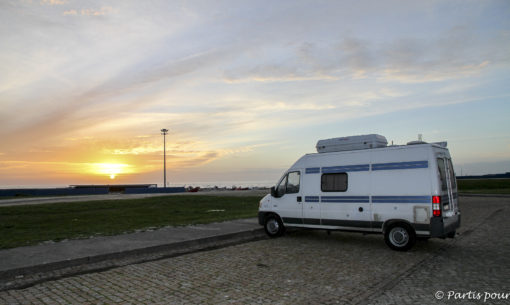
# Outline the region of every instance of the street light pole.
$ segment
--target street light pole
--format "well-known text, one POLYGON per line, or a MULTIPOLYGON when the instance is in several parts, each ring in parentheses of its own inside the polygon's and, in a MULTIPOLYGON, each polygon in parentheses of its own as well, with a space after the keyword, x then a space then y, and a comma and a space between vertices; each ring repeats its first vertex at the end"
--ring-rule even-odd
POLYGON ((168 132, 168 129, 161 129, 161 133, 164 137, 164 188, 166 188, 166 136, 168 132))

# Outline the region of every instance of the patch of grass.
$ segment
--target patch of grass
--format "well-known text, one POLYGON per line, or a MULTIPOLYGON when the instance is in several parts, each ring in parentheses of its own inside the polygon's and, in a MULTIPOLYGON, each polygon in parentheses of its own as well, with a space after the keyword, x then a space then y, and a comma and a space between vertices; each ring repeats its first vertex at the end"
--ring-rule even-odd
POLYGON ((43 241, 84 238, 94 235, 114 235, 139 229, 168 226, 175 226, 208 223, 243 218, 256 217, 260 197, 229 197, 207 196, 165 196, 139 199, 94 201, 89 202, 61 203, 5 207, 0 207, 0 248, 10 248, 36 244, 43 241))
POLYGON ((458 188, 459 192, 472 193, 491 194, 510 194, 510 179, 461 179, 457 180, 458 188))
POLYGON ((510 189, 471 189, 469 190, 461 191, 462 193, 479 194, 510 194, 510 189))

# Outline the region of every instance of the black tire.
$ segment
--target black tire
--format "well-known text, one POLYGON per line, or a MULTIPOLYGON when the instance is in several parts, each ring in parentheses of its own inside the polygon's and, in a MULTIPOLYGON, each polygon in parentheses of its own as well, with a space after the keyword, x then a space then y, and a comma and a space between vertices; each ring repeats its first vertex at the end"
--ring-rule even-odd
POLYGON ((282 235, 283 235, 285 229, 283 224, 279 217, 277 215, 271 214, 267 216, 266 217, 264 223, 264 228, 267 235, 272 238, 278 237, 282 235))
POLYGON ((392 249, 398 251, 406 251, 412 248, 416 241, 416 235, 414 229, 409 225, 405 223, 396 223, 389 226, 385 231, 384 238, 387 245, 392 249))

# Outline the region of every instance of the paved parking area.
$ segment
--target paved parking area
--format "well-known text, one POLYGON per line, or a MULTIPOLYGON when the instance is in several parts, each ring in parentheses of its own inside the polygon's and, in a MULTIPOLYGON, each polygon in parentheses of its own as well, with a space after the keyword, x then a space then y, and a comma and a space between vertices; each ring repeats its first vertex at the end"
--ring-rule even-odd
POLYGON ((454 240, 433 239, 417 243, 411 251, 403 253, 392 251, 384 243, 382 236, 335 232, 329 235, 321 231, 296 231, 282 238, 262 240, 225 248, 118 268, 103 272, 86 274, 43 283, 25 289, 0 292, 0 303, 4 304, 75 304, 137 304, 141 303, 156 304, 403 304, 510 304, 510 294, 510 198, 493 198, 461 197, 462 225, 459 236, 454 240), (494 299, 484 301, 485 295, 494 299))

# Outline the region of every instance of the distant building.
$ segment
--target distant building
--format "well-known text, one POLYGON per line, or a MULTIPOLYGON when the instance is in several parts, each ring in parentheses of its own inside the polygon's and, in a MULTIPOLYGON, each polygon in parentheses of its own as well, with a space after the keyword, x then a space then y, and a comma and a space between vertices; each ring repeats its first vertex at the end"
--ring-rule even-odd
POLYGON ((151 188, 157 188, 157 184, 117 184, 113 185, 71 185, 68 187, 75 189, 90 189, 107 188, 109 193, 125 193, 127 189, 129 194, 132 191, 139 191, 151 188))

